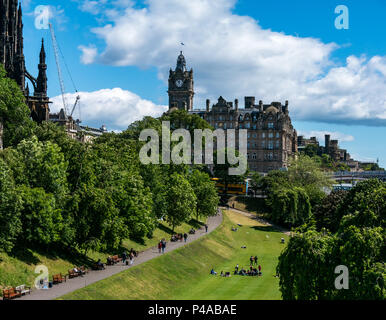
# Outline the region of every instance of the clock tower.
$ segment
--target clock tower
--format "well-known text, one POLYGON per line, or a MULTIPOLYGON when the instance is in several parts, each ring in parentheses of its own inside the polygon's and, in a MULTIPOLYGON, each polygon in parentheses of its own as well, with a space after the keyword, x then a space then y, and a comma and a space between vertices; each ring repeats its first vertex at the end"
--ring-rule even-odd
POLYGON ((193 70, 187 71, 186 66, 186 61, 182 51, 178 57, 175 71, 170 69, 168 89, 169 99, 169 109, 174 108, 181 109, 189 111, 193 109, 193 98, 194 94, 193 83, 193 70))

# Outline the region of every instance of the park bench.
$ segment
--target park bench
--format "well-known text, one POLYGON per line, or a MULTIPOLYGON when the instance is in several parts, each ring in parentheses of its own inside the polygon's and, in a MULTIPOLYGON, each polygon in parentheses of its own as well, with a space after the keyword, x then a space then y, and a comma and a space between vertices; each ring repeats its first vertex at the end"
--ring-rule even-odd
POLYGON ((78 268, 81 272, 83 274, 85 274, 89 272, 89 269, 84 267, 85 266, 82 266, 78 268))
POLYGON ((28 293, 29 295, 31 292, 31 288, 26 286, 24 283, 23 285, 19 285, 14 289, 22 295, 24 295, 28 293))
POLYGON ((68 275, 70 279, 73 278, 77 277, 80 275, 72 269, 70 270, 68 270, 68 275))
POLYGON ((92 267, 92 270, 104 270, 105 268, 105 264, 101 263, 103 264, 99 264, 96 262, 92 265, 91 269, 92 267))
POLYGON ((63 277, 61 273, 59 274, 53 275, 53 284, 56 284, 64 282, 62 281, 66 282, 66 276, 63 277))
POLYGON ((114 263, 117 263, 123 260, 122 259, 121 257, 120 259, 118 255, 114 255, 112 258, 112 259, 114 263))
POLYGON ((21 293, 15 290, 15 288, 11 288, 3 290, 3 300, 9 300, 14 299, 21 296, 21 293))

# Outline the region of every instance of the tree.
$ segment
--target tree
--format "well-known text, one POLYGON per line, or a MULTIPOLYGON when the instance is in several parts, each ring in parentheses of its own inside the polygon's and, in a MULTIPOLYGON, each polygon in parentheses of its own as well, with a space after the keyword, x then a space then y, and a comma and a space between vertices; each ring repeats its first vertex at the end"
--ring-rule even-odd
POLYGON ((33 188, 42 188, 48 193, 53 194, 60 204, 68 191, 67 180, 67 169, 68 163, 65 161, 64 156, 59 147, 55 144, 49 141, 43 142, 39 142, 35 136, 27 140, 23 140, 16 148, 18 155, 16 161, 22 165, 23 170, 16 171, 22 176, 17 176, 17 180, 19 184, 26 184, 33 188))
POLYGON ((295 187, 290 189, 282 188, 275 192, 271 198, 268 198, 273 202, 269 204, 272 209, 272 211, 270 216, 273 221, 277 223, 287 225, 291 227, 299 226, 303 224, 308 221, 311 216, 311 206, 309 198, 307 194, 303 188, 295 187))
POLYGON ((318 151, 318 145, 314 144, 310 144, 306 146, 304 150, 304 154, 310 157, 313 157, 317 155, 318 151))
MULTIPOLYGON (((337 230, 332 235, 324 227, 318 233, 311 224, 306 232, 297 234, 291 238, 286 248, 279 257, 278 271, 280 275, 280 289, 284 299, 347 299, 351 300, 376 299, 385 300, 386 292, 384 287, 386 271, 384 260, 386 254, 385 213, 385 183, 378 180, 368 180, 360 183, 346 194, 343 198, 337 198, 337 202, 328 209, 327 220, 328 224, 338 224, 331 229, 337 230), (349 290, 337 290, 334 285, 334 281, 337 276, 334 272, 335 266, 344 265, 349 269, 349 290), (329 219, 336 205, 336 217, 329 219)), ((336 200, 336 194, 327 200, 330 201, 336 200)))
POLYGON ((348 193, 348 191, 340 190, 332 191, 327 197, 323 199, 321 203, 315 206, 313 212, 317 230, 321 230, 322 228, 326 228, 332 232, 336 232, 338 227, 340 223, 341 217, 337 211, 340 206, 344 200, 348 193))
POLYGON ((0 65, 0 119, 3 123, 4 127, 4 147, 15 146, 22 140, 32 135, 34 129, 36 125, 30 118, 30 111, 28 107, 25 103, 25 98, 16 82, 11 79, 6 77, 6 73, 2 65, 0 65))
POLYGON ((22 203, 19 193, 15 189, 14 181, 12 176, 12 172, 3 159, 0 158, 0 250, 10 251, 14 246, 17 238, 21 231, 22 231, 20 219, 22 203))
POLYGON ((166 220, 172 227, 173 233, 175 228, 175 227, 180 225, 184 222, 188 221, 189 218, 195 214, 196 210, 197 200, 194 191, 190 185, 188 180, 183 176, 177 173, 173 173, 170 177, 166 198, 166 202, 168 205, 166 220))
POLYGON ((21 219, 23 232, 20 234, 20 238, 23 244, 24 243, 43 245, 47 246, 61 240, 60 236, 63 228, 61 210, 57 208, 55 198, 52 194, 48 194, 41 188, 31 188, 27 186, 22 186, 17 189, 21 195, 23 206, 21 213, 21 219))
POLYGON ((279 284, 281 293, 284 300, 292 300, 296 299, 303 300, 328 299, 328 291, 334 283, 334 271, 335 265, 331 261, 331 253, 333 249, 335 239, 330 235, 322 235, 315 231, 309 231, 302 234, 297 234, 289 240, 288 244, 279 257, 279 262, 277 267, 277 271, 280 276, 279 284))
POLYGON ((334 182, 321 170, 320 164, 314 159, 304 155, 300 155, 298 159, 292 160, 288 169, 288 177, 290 184, 296 186, 304 188, 308 195, 310 199, 311 204, 314 205, 320 202, 326 195, 323 189, 330 188, 334 182))
POLYGON ((193 170, 189 176, 189 180, 190 184, 193 189, 197 199, 196 220, 199 220, 199 216, 207 217, 216 215, 219 198, 217 194, 217 190, 215 186, 215 183, 211 181, 209 175, 203 172, 196 169, 197 170, 193 170))

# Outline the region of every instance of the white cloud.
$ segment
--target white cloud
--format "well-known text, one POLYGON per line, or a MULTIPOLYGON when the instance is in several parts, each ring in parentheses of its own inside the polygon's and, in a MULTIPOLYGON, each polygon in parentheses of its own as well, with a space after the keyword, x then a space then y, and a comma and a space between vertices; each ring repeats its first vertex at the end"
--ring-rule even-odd
POLYGON ((330 135, 330 139, 334 140, 338 140, 340 144, 340 142, 350 142, 355 140, 354 136, 347 134, 339 132, 323 131, 312 131, 314 130, 308 131, 304 131, 300 130, 297 132, 299 136, 303 135, 305 138, 316 137, 318 141, 319 141, 321 145, 324 145, 325 137, 325 135, 330 135))
POLYGON ((314 120, 330 122, 362 123, 372 125, 386 125, 386 57, 376 56, 372 58, 349 56, 345 64, 338 66, 332 63, 331 54, 338 46, 333 43, 324 43, 318 39, 297 37, 261 28, 256 20, 247 16, 240 16, 231 12, 236 0, 147 0, 147 7, 136 9, 131 2, 120 1, 120 5, 126 5, 125 9, 116 10, 108 16, 113 22, 98 28, 93 28, 93 32, 106 42, 106 48, 101 54, 88 56, 87 63, 98 62, 111 65, 124 66, 134 65, 143 68, 157 66, 159 73, 159 77, 166 82, 169 67, 174 67, 181 41, 185 43, 184 52, 189 66, 194 68, 196 90, 195 107, 204 108, 206 98, 214 99, 221 95, 230 100, 247 96, 254 95, 265 102, 289 100, 291 116, 298 120, 314 120))
POLYGON ((96 47, 92 45, 88 47, 81 45, 77 48, 82 51, 81 62, 84 64, 90 64, 94 61, 96 56, 98 55, 98 51, 96 47))
MULTIPOLYGON (((150 101, 142 99, 137 95, 129 91, 119 88, 107 89, 91 92, 81 92, 74 94, 66 94, 66 99, 69 106, 72 106, 76 98, 76 94, 80 96, 80 104, 81 118, 87 119, 87 125, 99 128, 103 124, 107 125, 108 129, 126 129, 128 125, 137 120, 141 119, 145 116, 150 116, 157 117, 167 110, 167 106, 156 105, 150 101)), ((51 112, 58 112, 63 106, 61 95, 50 99, 53 103, 51 107, 51 112)), ((77 110, 73 116, 77 116, 79 111, 77 110)))

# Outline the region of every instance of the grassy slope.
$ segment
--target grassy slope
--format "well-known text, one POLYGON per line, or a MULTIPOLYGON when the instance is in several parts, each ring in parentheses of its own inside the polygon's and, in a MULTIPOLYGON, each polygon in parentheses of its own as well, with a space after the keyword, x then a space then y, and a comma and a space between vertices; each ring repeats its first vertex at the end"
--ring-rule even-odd
MULTIPOLYGON (((22 248, 11 254, 0 252, 0 296, 2 293, 1 289, 10 286, 16 286, 22 284, 26 284, 32 287, 37 274, 33 273, 37 265, 44 265, 48 267, 50 275, 60 273, 67 274, 69 269, 73 268, 76 265, 86 265, 90 262, 90 258, 96 260, 99 258, 104 262, 110 253, 93 252, 89 252, 87 257, 80 254, 66 254, 62 252, 57 253, 53 252, 40 252, 36 249, 22 248)), ((132 248, 141 251, 156 245, 161 238, 170 239, 171 229, 163 222, 154 232, 152 239, 148 239, 143 243, 140 244, 132 240, 125 240, 122 245, 128 249, 132 248)), ((176 232, 188 232, 192 226, 197 227, 197 223, 193 221, 176 228, 176 232)))
POLYGON ((211 234, 181 248, 123 272, 62 297, 64 299, 277 299, 281 298, 278 285, 278 279, 274 277, 277 258, 283 248, 279 238, 286 236, 270 227, 263 226, 257 222, 237 213, 225 211, 223 224, 211 234), (213 266, 220 274, 220 270, 232 272, 237 263, 241 266, 248 267, 250 254, 259 256, 259 262, 262 267, 263 277, 245 277, 233 275, 229 278, 208 275, 213 266), (238 223, 243 224, 237 232, 232 232, 230 228, 238 223), (241 249, 241 245, 246 245, 248 249, 241 249))

